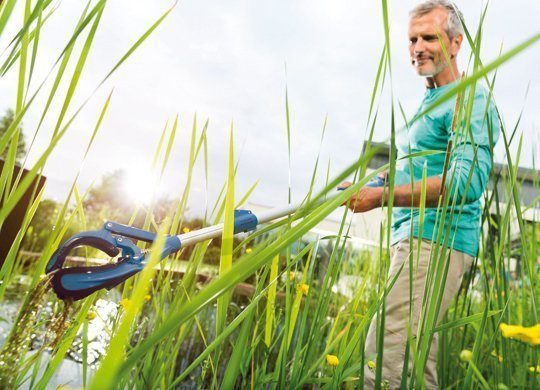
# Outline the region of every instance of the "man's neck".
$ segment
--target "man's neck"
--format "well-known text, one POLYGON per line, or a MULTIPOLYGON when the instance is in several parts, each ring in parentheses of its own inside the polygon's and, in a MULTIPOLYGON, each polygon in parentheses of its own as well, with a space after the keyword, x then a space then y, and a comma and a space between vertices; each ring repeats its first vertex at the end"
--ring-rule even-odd
POLYGON ((433 88, 437 88, 455 81, 460 78, 460 73, 457 67, 455 63, 433 76, 426 77, 426 87, 431 89, 433 88))

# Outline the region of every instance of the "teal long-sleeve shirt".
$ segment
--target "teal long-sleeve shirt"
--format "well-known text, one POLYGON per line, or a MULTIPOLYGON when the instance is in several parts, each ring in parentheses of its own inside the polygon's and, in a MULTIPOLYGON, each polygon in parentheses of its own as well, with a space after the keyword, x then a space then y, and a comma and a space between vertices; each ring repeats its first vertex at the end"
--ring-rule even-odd
MULTIPOLYGON (((466 109, 452 132, 452 123, 454 115, 455 97, 448 100, 396 133, 396 143, 398 158, 412 153, 424 151, 446 151, 450 138, 453 145, 447 172, 445 185, 450 198, 450 204, 445 218, 443 234, 440 243, 444 242, 449 231, 448 246, 457 251, 466 253, 474 257, 478 254, 481 216, 481 196, 487 185, 491 169, 493 148, 499 137, 500 125, 495 108, 488 91, 483 85, 476 84, 469 121, 466 109), (453 202, 455 205, 453 217, 450 217, 450 209, 453 202), (467 187, 470 174, 470 183, 467 187)), ((393 213, 391 245, 410 236, 411 230, 414 237, 420 236, 432 241, 437 241, 442 209, 426 208, 422 228, 419 227, 419 208, 401 208, 395 207, 393 213)), ((423 168, 426 167, 428 177, 443 176, 445 152, 407 159, 398 160, 396 167, 395 185, 410 184, 412 175, 413 182, 421 182, 423 168)), ((427 89, 416 115, 422 112, 442 95, 458 83, 454 82, 438 88, 427 89)), ((465 107, 470 106, 469 90, 465 90, 461 96, 465 107)))

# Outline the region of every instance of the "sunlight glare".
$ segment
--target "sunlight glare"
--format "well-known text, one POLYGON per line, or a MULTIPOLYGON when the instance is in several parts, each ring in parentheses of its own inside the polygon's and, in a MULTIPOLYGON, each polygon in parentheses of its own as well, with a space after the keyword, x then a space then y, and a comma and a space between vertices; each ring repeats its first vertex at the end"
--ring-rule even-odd
POLYGON ((125 168, 125 177, 123 181, 123 188, 124 192, 129 199, 135 202, 145 204, 147 205, 151 203, 154 197, 158 195, 159 189, 157 185, 156 175, 147 167, 141 164, 135 163, 129 166, 129 168, 125 168))

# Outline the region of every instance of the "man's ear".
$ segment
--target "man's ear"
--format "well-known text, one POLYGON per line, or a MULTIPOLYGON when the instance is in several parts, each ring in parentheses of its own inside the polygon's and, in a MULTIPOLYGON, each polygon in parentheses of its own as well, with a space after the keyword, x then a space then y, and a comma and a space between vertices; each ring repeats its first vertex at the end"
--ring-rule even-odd
POLYGON ((451 39, 451 58, 454 58, 458 53, 461 47, 461 45, 463 40, 463 36, 464 35, 460 34, 451 39))

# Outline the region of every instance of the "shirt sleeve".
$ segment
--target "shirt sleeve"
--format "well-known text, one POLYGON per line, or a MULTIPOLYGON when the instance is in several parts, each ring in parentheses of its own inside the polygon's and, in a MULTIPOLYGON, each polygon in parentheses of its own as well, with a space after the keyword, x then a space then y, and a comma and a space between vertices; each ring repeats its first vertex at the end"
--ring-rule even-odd
POLYGON ((465 203, 471 203, 479 199, 487 186, 492 165, 492 148, 498 140, 500 129, 500 125, 494 105, 485 89, 481 88, 475 94, 469 128, 465 128, 467 120, 463 120, 461 126, 456 126, 456 132, 451 132, 452 113, 447 127, 453 142, 451 154, 446 176, 445 186, 452 202, 457 193, 456 204, 461 204, 465 198, 465 203), (470 174, 471 176, 470 183, 467 188, 470 174), (490 143, 490 132, 492 136, 490 143))

